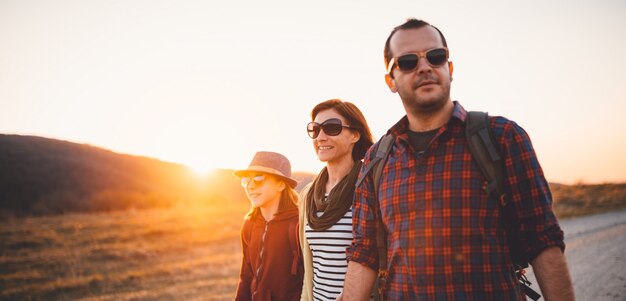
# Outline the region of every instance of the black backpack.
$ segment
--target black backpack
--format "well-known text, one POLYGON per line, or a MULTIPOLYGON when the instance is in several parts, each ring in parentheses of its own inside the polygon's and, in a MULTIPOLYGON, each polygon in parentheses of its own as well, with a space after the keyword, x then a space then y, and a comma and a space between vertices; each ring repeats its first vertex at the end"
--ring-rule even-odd
MULTIPOLYGON (((472 156, 480 168, 487 181, 485 192, 493 198, 499 201, 502 212, 502 223, 507 233, 510 255, 521 287, 525 294, 533 300, 538 300, 541 296, 530 287, 531 283, 524 277, 524 269, 528 267, 528 260, 524 255, 510 223, 512 219, 508 217, 512 214, 510 206, 507 206, 507 198, 504 188, 504 169, 502 159, 495 145, 493 135, 489 124, 488 113, 473 111, 467 114, 465 134, 472 156)), ((378 203, 378 189, 380 177, 389 153, 393 144, 393 135, 385 134, 380 140, 375 156, 356 182, 356 188, 373 169, 373 182, 376 202, 378 203)), ((377 288, 374 294, 377 300, 383 300, 383 293, 386 286, 387 271, 386 244, 386 235, 379 210, 379 217, 376 229, 379 260, 378 280, 376 284, 377 288)))

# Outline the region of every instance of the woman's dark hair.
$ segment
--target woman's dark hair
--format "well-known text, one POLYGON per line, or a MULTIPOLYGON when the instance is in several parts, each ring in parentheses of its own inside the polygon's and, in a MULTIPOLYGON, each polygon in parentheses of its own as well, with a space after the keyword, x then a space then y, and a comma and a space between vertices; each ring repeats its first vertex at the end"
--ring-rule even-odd
POLYGON ((373 143, 372 134, 365 118, 361 111, 353 103, 336 99, 330 99, 316 105, 311 112, 311 119, 314 120, 317 115, 322 111, 330 109, 334 109, 338 113, 347 121, 349 126, 360 133, 360 138, 356 143, 352 151, 352 157, 354 161, 361 160, 364 156, 366 152, 373 143))

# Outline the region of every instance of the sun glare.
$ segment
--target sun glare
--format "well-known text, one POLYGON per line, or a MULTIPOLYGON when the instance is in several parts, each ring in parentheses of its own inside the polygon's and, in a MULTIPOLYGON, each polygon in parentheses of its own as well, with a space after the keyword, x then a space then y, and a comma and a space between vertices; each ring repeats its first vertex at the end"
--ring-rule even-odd
POLYGON ((205 163, 196 163, 192 164, 186 164, 189 168, 196 176, 205 178, 210 176, 215 170, 216 169, 212 167, 205 163))

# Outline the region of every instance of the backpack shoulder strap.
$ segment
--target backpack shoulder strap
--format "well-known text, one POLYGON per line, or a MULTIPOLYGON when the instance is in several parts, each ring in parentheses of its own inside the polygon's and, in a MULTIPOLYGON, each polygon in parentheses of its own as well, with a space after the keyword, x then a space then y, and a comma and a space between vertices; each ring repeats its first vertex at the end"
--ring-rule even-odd
POLYGON ((370 172, 374 171, 373 177, 374 181, 373 183, 376 195, 378 191, 378 182, 386 161, 389 153, 393 145, 393 135, 389 134, 385 134, 380 138, 375 157, 372 160, 365 170, 359 177, 356 182, 355 186, 358 188, 367 175, 368 176, 370 172))
POLYGON ((389 154, 393 145, 393 135, 389 134, 381 138, 381 143, 377 151, 376 158, 379 158, 378 162, 374 168, 373 183, 374 191, 377 198, 378 196, 380 178, 389 154))
POLYGON ((376 237, 379 265, 377 280, 374 290, 374 300, 383 300, 383 293, 386 287, 386 283, 388 271, 387 258, 387 237, 383 222, 379 204, 378 195, 380 178, 389 154, 393 145, 394 137, 390 134, 385 134, 380 140, 375 156, 365 170, 360 176, 356 183, 356 187, 358 187, 364 179, 373 170, 372 178, 374 190, 376 209, 378 216, 376 230, 376 237))
POLYGON ((483 174, 487 180, 487 184, 484 188, 486 193, 500 202, 502 213, 502 222, 505 229, 508 233, 507 242, 516 273, 520 281, 520 285, 524 293, 533 300, 538 300, 541 296, 528 285, 532 284, 523 276, 522 270, 528 266, 528 260, 520 253, 521 247, 515 237, 511 222, 510 216, 512 208, 507 207, 507 198, 504 187, 504 170, 503 161, 496 147, 496 143, 489 122, 488 114, 484 112, 470 111, 466 118, 466 138, 473 158, 477 163, 483 174))
POLYGON ((504 186, 504 176, 502 159, 495 145, 493 135, 489 123, 488 114, 485 112, 472 111, 467 113, 466 122, 466 127, 465 134, 472 156, 478 165, 487 180, 487 184, 484 188, 487 193, 499 201, 502 206, 506 206, 507 202, 504 186))
POLYGON ((291 275, 296 275, 298 271, 298 265, 300 258, 300 249, 298 237, 298 222, 289 224, 288 237, 290 246, 292 253, 292 258, 291 275))

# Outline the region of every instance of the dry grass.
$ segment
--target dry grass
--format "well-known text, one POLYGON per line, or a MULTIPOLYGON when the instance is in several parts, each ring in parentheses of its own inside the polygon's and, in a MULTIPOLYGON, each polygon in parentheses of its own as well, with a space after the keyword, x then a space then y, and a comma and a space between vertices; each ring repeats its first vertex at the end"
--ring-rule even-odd
POLYGON ((626 208, 626 184, 610 184, 588 185, 581 184, 577 185, 570 185, 552 184, 551 186, 554 202, 553 206, 556 214, 559 218, 563 218, 580 216, 622 209, 626 208))
MULTIPOLYGON (((35 217, 0 221, 0 300, 232 300, 237 283, 241 257, 239 241, 239 231, 243 216, 250 206, 245 201, 234 201, 212 206, 182 206, 169 209, 159 209, 88 214, 74 214, 46 217, 35 217)), ((618 209, 626 207, 626 184, 588 185, 571 185, 552 185, 555 211, 560 218, 582 215, 618 209)))
POLYGON ((161 209, 93 214, 81 214, 8 220, 0 223, 0 300, 227 300, 233 298, 239 271, 241 252, 238 237, 242 219, 249 206, 245 203, 237 202, 217 208, 205 207, 161 209))

